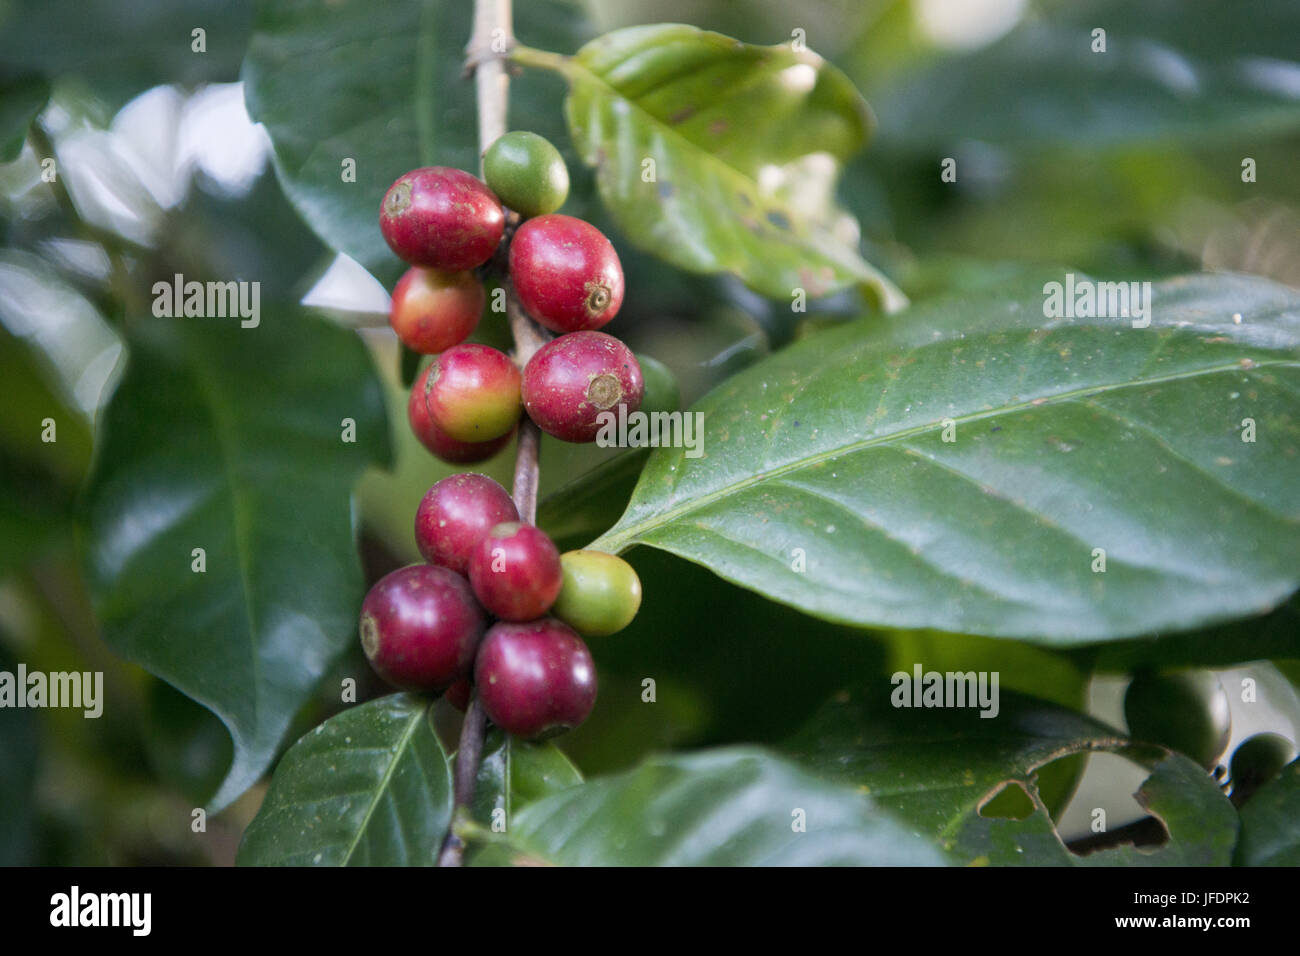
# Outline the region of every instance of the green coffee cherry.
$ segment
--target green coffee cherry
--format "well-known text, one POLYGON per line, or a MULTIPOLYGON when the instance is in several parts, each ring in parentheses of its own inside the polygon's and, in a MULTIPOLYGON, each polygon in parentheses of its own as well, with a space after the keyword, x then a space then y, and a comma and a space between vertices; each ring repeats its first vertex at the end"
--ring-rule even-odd
POLYGON ((634 619, 641 602, 641 584, 635 570, 623 559, 608 553, 589 550, 577 550, 562 554, 563 585, 551 613, 585 636, 598 637, 607 636, 623 629, 634 619))
POLYGON ((638 353, 636 357, 640 365, 644 384, 644 392, 639 411, 648 412, 672 412, 680 410, 680 392, 675 376, 667 366, 655 359, 638 353))
POLYGON ((552 213, 563 205, 569 191, 569 175, 561 154, 547 139, 532 132, 514 131, 503 135, 492 144, 484 155, 484 174, 487 184, 506 206, 526 218, 552 213))
POLYGON ((1288 739, 1275 733, 1266 732, 1253 735, 1238 745, 1231 758, 1231 777, 1234 798, 1244 798, 1278 775, 1281 771, 1296 755, 1296 750, 1288 739))
POLYGON ((1207 671, 1187 671, 1172 673, 1159 673, 1146 671, 1134 677, 1125 695, 1124 709, 1130 735, 1136 740, 1158 744, 1187 755, 1208 769, 1216 765, 1228 742, 1231 724, 1228 698, 1217 677, 1207 671))

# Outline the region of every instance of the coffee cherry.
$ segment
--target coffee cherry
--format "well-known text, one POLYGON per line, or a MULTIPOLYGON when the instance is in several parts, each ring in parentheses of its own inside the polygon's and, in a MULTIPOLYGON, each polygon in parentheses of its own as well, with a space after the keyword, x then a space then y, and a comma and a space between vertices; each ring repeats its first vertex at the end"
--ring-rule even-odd
POLYGON ((484 154, 484 177, 488 185, 506 206, 526 218, 554 212, 563 205, 569 191, 569 175, 563 159, 558 150, 544 137, 528 131, 513 131, 500 136, 484 154))
POLYGON ((470 557, 474 549, 493 527, 504 522, 519 521, 519 515, 513 500, 502 486, 487 476, 474 473, 464 473, 447 477, 434 484, 423 497, 417 510, 415 521, 415 536, 420 552, 430 563, 446 567, 460 574, 467 574, 470 557))
POLYGON ((464 341, 474 330, 484 309, 486 294, 481 282, 469 272, 448 272, 430 268, 412 267, 399 281, 393 292, 390 314, 390 324, 402 342, 417 353, 430 354, 441 352, 464 341))
POLYGON ((449 687, 445 693, 445 698, 453 707, 462 712, 467 711, 472 692, 473 686, 469 678, 465 677, 457 681, 449 687))
POLYGON ((1253 735, 1238 745, 1231 758, 1230 773, 1235 801, 1242 802, 1261 786, 1276 777, 1296 756, 1296 749, 1287 738, 1275 733, 1266 732, 1253 735))
POLYGON ((523 374, 522 393, 525 409, 534 422, 547 433, 568 442, 586 442, 594 440, 601 427, 598 417, 603 411, 617 413, 621 404, 631 413, 640 407, 644 389, 640 366, 632 352, 618 339, 601 332, 577 332, 556 338, 537 351, 527 365, 523 374))
POLYGON ((576 550, 562 554, 563 584, 551 613, 583 635, 590 637, 606 636, 620 631, 633 620, 641 604, 641 582, 632 566, 616 555, 592 550, 576 550))
POLYGON ((590 713, 596 698, 596 673, 591 654, 584 642, 571 628, 551 617, 522 623, 497 623, 488 630, 475 661, 475 683, 486 716, 504 731, 528 739, 544 738, 580 725, 590 713))
POLYGON ((442 460, 454 464, 470 464, 485 461, 501 451, 510 441, 514 434, 514 429, 497 438, 481 442, 467 442, 454 439, 438 428, 431 418, 422 391, 414 386, 408 399, 408 420, 414 434, 429 451, 442 460))
POLYGON ((552 214, 528 220, 517 230, 510 246, 509 271, 521 304, 527 312, 543 326, 560 333, 598 329, 617 315, 624 297, 624 276, 618 256, 608 239, 597 229, 584 221, 564 215, 552 214))
POLYGON ((1230 733, 1230 713, 1227 695, 1217 677, 1210 672, 1194 671, 1163 673, 1144 671, 1135 676, 1124 695, 1124 710, 1130 736, 1140 741, 1159 744, 1189 756, 1207 769, 1214 766, 1227 745, 1230 733))
POLYGON ((451 348, 438 355, 417 380, 412 391, 412 401, 423 404, 431 422, 444 435, 461 442, 486 442, 508 433, 516 426, 520 415, 521 375, 512 360, 502 352, 485 345, 466 343, 451 348))
POLYGON ((524 621, 539 617, 549 610, 561 588, 563 573, 557 549, 549 537, 534 526, 517 522, 507 522, 496 526, 478 543, 470 557, 469 578, 475 594, 486 609, 497 617, 511 621, 524 621))
POLYGON ((359 619, 362 647, 374 670, 387 681, 403 689, 436 693, 468 673, 487 620, 464 579, 449 570, 428 565, 416 565, 396 570, 378 581, 366 596, 359 619))
POLYGON ((445 167, 423 167, 407 173, 395 181, 382 200, 380 216, 381 231, 390 248, 409 264, 454 271, 471 269, 487 261, 496 249, 504 232, 504 212, 498 199, 480 180, 462 170, 445 167))

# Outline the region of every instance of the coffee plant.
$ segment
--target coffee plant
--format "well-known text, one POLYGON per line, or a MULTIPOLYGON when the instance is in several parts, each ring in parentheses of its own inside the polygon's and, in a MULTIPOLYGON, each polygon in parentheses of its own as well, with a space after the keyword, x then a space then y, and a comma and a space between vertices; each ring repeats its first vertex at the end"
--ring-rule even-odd
POLYGON ((0 3, 0 827, 0 863, 491 866, 560 865, 1252 866, 1300 864, 1300 190, 1300 7, 1288 0, 1035 3, 487 0, 136 0, 120 3, 0 3))

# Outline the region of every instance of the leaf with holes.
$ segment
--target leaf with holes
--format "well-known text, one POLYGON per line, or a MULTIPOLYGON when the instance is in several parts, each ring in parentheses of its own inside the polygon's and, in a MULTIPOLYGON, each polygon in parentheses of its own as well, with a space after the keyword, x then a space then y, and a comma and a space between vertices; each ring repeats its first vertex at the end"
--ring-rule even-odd
POLYGON ((1241 834, 1234 861, 1238 866, 1300 866, 1300 761, 1294 761, 1283 769, 1279 776, 1259 789, 1240 810, 1241 834))
POLYGON ((682 268, 699 273, 731 273, 762 294, 788 302, 797 288, 815 297, 858 284, 891 309, 906 301, 887 279, 857 254, 858 225, 831 200, 842 162, 865 146, 873 124, 868 107, 849 79, 815 54, 786 45, 756 46, 686 25, 661 24, 620 29, 594 40, 568 59, 524 49, 516 53, 518 61, 561 71, 571 86, 565 109, 572 138, 585 163, 594 168, 601 197, 627 238, 682 268))
POLYGON ((1300 585, 1300 293, 1263 279, 1203 274, 1155 284, 1149 327, 1133 328, 1129 319, 1046 319, 1042 288, 1007 296, 982 293, 928 303, 891 318, 865 320, 810 337, 729 380, 692 406, 703 418, 702 457, 688 459, 685 448, 655 448, 620 522, 590 546, 613 551, 644 543, 696 561, 731 580, 810 613, 846 623, 959 631, 1066 645, 1194 626, 1262 612, 1278 604, 1300 585))
POLYGON ((415 695, 396 694, 358 705, 319 725, 291 747, 277 767, 264 803, 246 831, 237 857, 239 865, 371 865, 378 866, 433 865, 452 813, 451 772, 431 720, 432 701, 415 695))
MULTIPOLYGON (((464 76, 466 43, 470 40, 472 4, 458 0, 392 0, 379 4, 323 0, 263 1, 258 4, 254 31, 243 70, 249 113, 266 127, 273 143, 275 165, 285 191, 304 219, 329 246, 353 257, 383 281, 392 283, 405 267, 385 244, 378 226, 379 201, 395 178, 421 165, 447 165, 477 172, 479 155, 473 85, 464 76)), ((560 0, 532 0, 516 6, 515 32, 524 40, 567 49, 584 39, 575 7, 560 0)), ((512 89, 512 112, 532 130, 560 143, 562 86, 543 78, 512 89)))
MULTIPOLYGON (((1206 773, 1185 757, 1128 749, 1125 737, 1087 716, 1018 694, 1000 692, 994 709, 973 706, 924 709, 891 706, 893 694, 912 694, 912 683, 890 683, 836 696, 782 747, 812 772, 861 788, 880 805, 929 835, 958 863, 1004 865, 1108 865, 1113 864, 1226 865, 1237 832, 1233 808, 1206 773), (1099 750, 1123 751, 1154 771, 1137 796, 1139 802, 1162 820, 1170 838, 1160 850, 1148 852, 1122 846, 1083 857, 1074 856, 1063 844, 1036 787, 1038 773, 1058 759, 1099 750), (1028 797, 1023 818, 984 816, 979 810, 1008 787, 1028 797)), ((977 693, 968 683, 954 682, 954 686, 977 693)))
POLYGON ((271 762, 293 718, 339 653, 353 640, 364 586, 356 550, 350 491, 364 469, 390 460, 382 393, 365 347, 353 332, 286 310, 266 308, 256 328, 240 328, 236 319, 140 319, 128 324, 130 361, 104 416, 82 521, 82 545, 90 588, 108 646, 214 711, 234 740, 234 762, 212 803, 221 808, 249 787, 271 762), (356 440, 344 440, 351 421, 356 440))
POLYGON ((652 757, 631 771, 599 778, 532 804, 516 815, 506 840, 486 842, 472 859, 475 865, 537 863, 608 866, 869 865, 941 865, 941 855, 929 844, 851 788, 821 780, 760 748, 738 747, 686 755, 652 757))

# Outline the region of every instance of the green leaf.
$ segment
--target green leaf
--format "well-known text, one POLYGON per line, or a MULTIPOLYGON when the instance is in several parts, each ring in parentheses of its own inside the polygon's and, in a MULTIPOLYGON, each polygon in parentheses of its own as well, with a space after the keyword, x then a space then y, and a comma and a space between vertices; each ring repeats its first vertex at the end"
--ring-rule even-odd
POLYGON ((49 83, 43 76, 29 75, 6 78, 0 75, 0 164, 12 162, 19 155, 31 124, 44 107, 50 93, 49 83))
POLYGON ((248 38, 252 4, 245 0, 135 0, 131 3, 86 3, 81 0, 10 0, 0 4, 0 59, 9 69, 42 73, 50 79, 71 72, 83 77, 92 91, 115 108, 149 87, 170 82, 190 87, 206 82, 235 80, 248 38), (192 30, 204 29, 204 51, 196 51, 192 30))
POLYGON ((1089 0, 1051 6, 1042 16, 1030 16, 1002 39, 974 53, 942 59, 901 75, 872 98, 880 115, 882 144, 929 152, 973 139, 1001 145, 1050 144, 1088 151, 1134 141, 1161 141, 1176 137, 1197 141, 1278 135, 1300 128, 1300 107, 1295 92, 1294 72, 1300 68, 1294 38, 1300 34, 1300 8, 1290 0, 1254 0, 1228 5, 1209 0, 1089 0), (1105 28, 1106 52, 1094 52, 1094 29, 1105 28))
POLYGON ((1231 804, 1212 778, 1190 758, 1174 753, 1156 762, 1151 760, 1142 761, 1152 772, 1134 796, 1142 807, 1161 820, 1169 836, 1167 844, 1154 852, 1132 846, 1122 846, 1083 857, 1081 864, 1087 866, 1228 866, 1238 834, 1238 821, 1231 804))
POLYGON ((109 646, 209 708, 222 719, 234 740, 234 763, 212 803, 223 807, 246 789, 269 765, 294 715, 334 659, 354 637, 364 586, 355 547, 350 491, 363 469, 390 458, 381 392, 366 351, 356 334, 288 310, 264 309, 258 327, 242 329, 234 319, 141 319, 129 325, 131 360, 104 418, 83 519, 84 561, 99 620, 109 646), (355 420, 355 442, 343 441, 344 419, 355 420), (204 549, 205 571, 193 571, 196 548, 204 549))
POLYGON ((239 865, 408 866, 433 864, 450 819, 452 802, 451 777, 445 754, 431 722, 432 701, 414 695, 395 694, 352 707, 315 728, 290 748, 278 766, 261 809, 247 829, 237 857, 239 865))
POLYGON ((1234 857, 1234 864, 1244 866, 1300 866, 1300 761, 1294 761, 1282 770, 1280 776, 1261 787, 1240 810, 1241 833, 1234 857))
POLYGON ((694 273, 732 273, 761 294, 788 302, 797 288, 814 297, 859 284, 892 309, 906 301, 890 281, 857 254, 857 224, 831 201, 842 162, 865 146, 873 126, 868 106, 842 73, 808 50, 796 51, 790 45, 756 46, 679 23, 623 28, 593 40, 568 61, 522 49, 517 60, 560 70, 571 84, 565 109, 572 138, 585 164, 594 167, 600 196, 629 240, 694 273), (655 162, 651 178, 646 160, 655 162))
POLYGON ((561 865, 637 866, 850 865, 938 865, 943 861, 935 849, 852 789, 820 780, 758 747, 742 747, 684 755, 652 757, 631 771, 598 779, 538 801, 516 815, 507 843, 490 843, 472 862, 504 864, 541 861, 561 865), (795 830, 801 816, 801 810, 807 831, 795 830))
POLYGON ((1154 285, 1149 328, 1132 328, 1129 319, 1045 319, 1042 289, 1001 297, 984 294, 934 301, 884 321, 868 320, 812 336, 727 381, 692 407, 703 416, 703 456, 691 460, 680 447, 654 450, 623 518, 590 547, 614 551, 645 543, 703 564, 723 577, 809 613, 852 624, 956 631, 1066 645, 1194 626, 1261 612, 1281 602, 1300 582, 1300 294, 1267 280, 1202 274, 1154 285), (1241 440, 1247 418, 1257 426, 1254 444, 1241 440), (1105 573, 1093 572, 1099 548, 1105 550, 1105 573))
MULTIPOLYGON (((398 176, 420 165, 447 165, 477 172, 479 163, 474 86, 464 78, 465 47, 470 38, 472 4, 458 0, 389 0, 383 4, 340 3, 329 0, 264 0, 258 4, 255 26, 244 67, 246 101, 252 117, 265 125, 273 144, 276 169, 287 195, 304 219, 329 246, 354 258, 382 280, 392 283, 404 267, 384 242, 378 226, 379 205, 385 191, 398 176), (344 161, 355 160, 355 182, 343 181, 344 161)), ((521 39, 566 49, 581 36, 575 7, 560 0, 531 0, 515 9, 515 32, 521 39)), ((511 91, 512 115, 527 128, 558 142, 562 85, 542 82, 517 83, 511 91)))
MULTIPOLYGON (((549 795, 582 784, 582 777, 578 770, 560 750, 551 743, 533 743, 512 738, 494 729, 486 741, 471 813, 480 826, 491 828, 493 812, 499 808, 505 810, 505 823, 508 829, 514 814, 529 804, 549 795)), ((454 769, 454 754, 448 759, 454 769)))
POLYGON ((880 805, 936 840, 956 863, 988 865, 1198 865, 1226 864, 1236 833, 1234 810, 1206 772, 1184 757, 1162 753, 1156 760, 1135 749, 1124 754, 1141 758, 1154 770, 1137 795, 1139 802, 1163 820, 1170 837, 1165 847, 1150 853, 1123 846, 1078 858, 1063 846, 1037 788, 1039 773, 1061 758, 1098 750, 1123 750, 1128 742, 1115 731, 1086 716, 1017 693, 1000 692, 996 716, 983 718, 979 708, 916 708, 891 706, 892 687, 883 683, 856 694, 840 693, 783 746, 804 766, 828 778, 859 787, 880 805), (1022 819, 981 815, 979 810, 1006 785, 1023 790, 1033 810, 1022 819))

